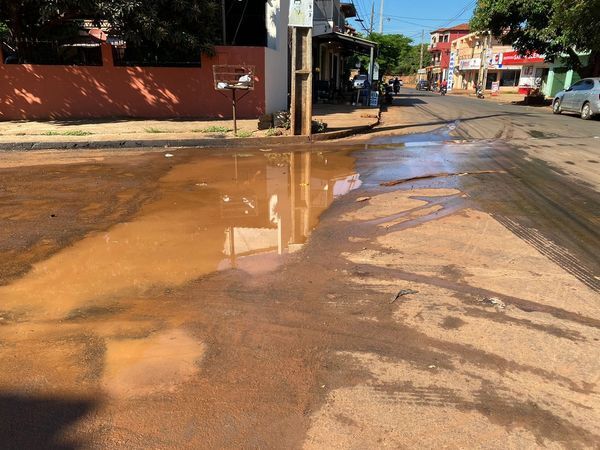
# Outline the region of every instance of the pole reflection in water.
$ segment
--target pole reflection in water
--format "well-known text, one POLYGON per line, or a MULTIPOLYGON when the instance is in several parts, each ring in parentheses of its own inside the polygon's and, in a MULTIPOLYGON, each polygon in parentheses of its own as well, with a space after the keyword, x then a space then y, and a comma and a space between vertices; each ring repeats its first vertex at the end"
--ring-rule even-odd
POLYGON ((328 153, 290 152, 286 153, 271 153, 257 157, 242 158, 234 157, 236 170, 235 187, 231 186, 231 192, 223 193, 222 216, 228 223, 224 252, 229 259, 220 263, 220 269, 229 266, 238 267, 251 272, 270 269, 279 259, 275 256, 298 250, 305 242, 317 223, 320 215, 336 197, 360 186, 359 175, 354 171, 352 159, 344 154, 328 153))

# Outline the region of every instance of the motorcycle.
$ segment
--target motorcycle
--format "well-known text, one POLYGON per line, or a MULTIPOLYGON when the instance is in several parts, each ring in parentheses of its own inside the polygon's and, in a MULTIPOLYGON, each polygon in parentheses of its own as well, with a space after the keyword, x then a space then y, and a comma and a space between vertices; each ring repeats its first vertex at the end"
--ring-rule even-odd
POLYGON ((447 88, 446 86, 442 86, 441 88, 440 86, 440 93, 443 97, 444 96, 447 94, 447 88))
POLYGON ((477 98, 482 99, 484 98, 484 90, 482 85, 480 84, 479 84, 476 89, 476 94, 477 98))

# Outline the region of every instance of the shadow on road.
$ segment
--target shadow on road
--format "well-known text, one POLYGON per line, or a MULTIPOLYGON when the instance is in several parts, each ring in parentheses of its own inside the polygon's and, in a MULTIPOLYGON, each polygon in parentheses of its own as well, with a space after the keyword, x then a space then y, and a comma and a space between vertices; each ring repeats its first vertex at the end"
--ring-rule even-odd
POLYGON ((29 397, 13 394, 0 394, 0 448, 5 450, 14 449, 24 450, 29 449, 75 450, 83 446, 76 443, 63 440, 62 432, 71 425, 91 411, 94 402, 87 400, 52 398, 29 397))

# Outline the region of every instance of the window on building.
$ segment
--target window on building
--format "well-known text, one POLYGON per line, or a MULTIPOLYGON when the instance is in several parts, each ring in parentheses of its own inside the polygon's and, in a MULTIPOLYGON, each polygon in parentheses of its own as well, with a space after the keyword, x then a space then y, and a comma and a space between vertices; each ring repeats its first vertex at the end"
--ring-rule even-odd
POLYGON ((500 82, 500 86, 514 86, 518 85, 519 81, 519 70, 505 70, 503 71, 502 72, 502 76, 500 82))

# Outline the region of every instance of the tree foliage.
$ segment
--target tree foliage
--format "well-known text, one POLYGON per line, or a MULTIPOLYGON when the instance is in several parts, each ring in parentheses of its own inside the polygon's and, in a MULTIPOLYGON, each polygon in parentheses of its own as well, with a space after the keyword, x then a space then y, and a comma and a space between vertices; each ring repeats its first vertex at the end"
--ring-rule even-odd
POLYGON ((143 47, 154 47, 158 49, 166 47, 171 50, 182 49, 197 49, 206 52, 211 52, 213 45, 220 40, 220 2, 216 0, 107 0, 99 2, 99 9, 110 24, 114 32, 132 44, 143 47))
MULTIPOLYGON (((420 53, 420 45, 413 45, 413 40, 401 34, 386 34, 372 33, 368 38, 378 44, 378 53, 377 62, 379 63, 381 73, 389 75, 406 75, 415 73, 419 69, 420 53)), ((427 65, 430 59, 430 55, 425 51, 423 56, 424 58, 423 65, 427 65)))
POLYGON ((214 43, 219 42, 220 32, 220 0, 0 0, 0 22, 4 27, 5 32, 3 37, 18 46, 24 43, 37 40, 66 40, 78 37, 83 20, 109 25, 112 34, 126 40, 131 46, 154 51, 171 51, 200 50, 210 52, 214 43))
POLYGON ((583 77, 600 73, 600 0, 479 0, 471 22, 472 30, 489 30, 505 44, 513 45, 522 55, 533 51, 544 54, 549 61, 565 54, 567 64, 578 71, 583 77), (588 65, 583 66, 577 53, 589 53, 588 65))

